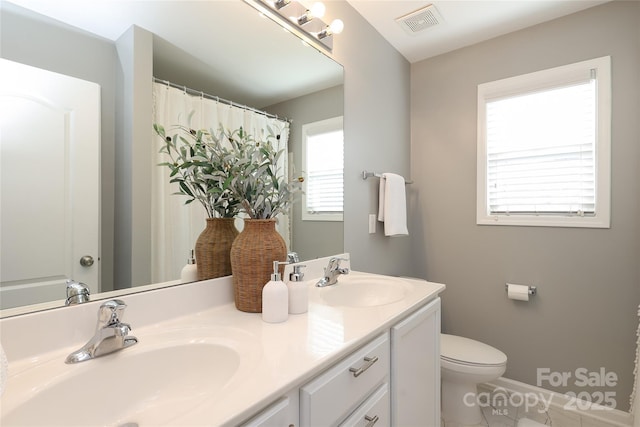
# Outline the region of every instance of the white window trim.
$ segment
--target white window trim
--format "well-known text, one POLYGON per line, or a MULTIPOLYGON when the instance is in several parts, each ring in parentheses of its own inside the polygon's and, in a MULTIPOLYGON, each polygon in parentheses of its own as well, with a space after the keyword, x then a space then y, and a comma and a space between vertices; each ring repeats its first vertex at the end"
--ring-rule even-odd
MULTIPOLYGON (((307 136, 335 130, 338 128, 343 129, 343 116, 339 116, 328 119, 305 124, 302 127, 302 161, 304 165, 304 170, 307 171, 307 136)), ((309 213, 307 210, 306 194, 307 190, 307 181, 305 180, 303 184, 303 193, 301 199, 301 219, 304 221, 343 221, 344 216, 343 212, 337 213, 309 213)))
POLYGON ((565 227, 610 228, 610 182, 611 160, 611 58, 607 56, 550 69, 478 85, 477 172, 477 225, 508 225, 565 227), (596 69, 597 81, 597 140, 595 149, 596 159, 596 213, 590 216, 562 215, 489 214, 487 187, 486 109, 484 104, 487 100, 549 87, 555 82, 571 79, 571 74, 590 69, 596 69))

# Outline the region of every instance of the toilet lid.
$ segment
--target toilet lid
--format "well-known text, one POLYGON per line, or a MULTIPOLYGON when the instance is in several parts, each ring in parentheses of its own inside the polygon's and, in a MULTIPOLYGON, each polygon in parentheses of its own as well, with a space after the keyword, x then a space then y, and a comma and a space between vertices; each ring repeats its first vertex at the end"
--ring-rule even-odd
POLYGON ((507 356, 502 351, 483 343, 467 338, 453 335, 441 334, 441 341, 440 345, 441 351, 441 358, 457 363, 469 365, 476 365, 497 366, 506 364, 507 360, 507 356))

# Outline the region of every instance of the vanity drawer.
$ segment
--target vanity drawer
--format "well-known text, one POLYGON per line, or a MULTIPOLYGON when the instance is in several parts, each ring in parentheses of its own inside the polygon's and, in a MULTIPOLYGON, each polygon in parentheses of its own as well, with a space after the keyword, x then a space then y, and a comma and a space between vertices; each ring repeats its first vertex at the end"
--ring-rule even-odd
POLYGON ((336 426, 349 415, 351 411, 363 402, 379 385, 388 381, 390 365, 390 355, 389 334, 385 333, 364 346, 330 369, 300 389, 300 422, 302 427, 309 426, 336 426))
POLYGON ((359 407, 339 426, 342 427, 368 427, 379 426, 381 427, 390 425, 390 407, 389 384, 384 383, 359 407))

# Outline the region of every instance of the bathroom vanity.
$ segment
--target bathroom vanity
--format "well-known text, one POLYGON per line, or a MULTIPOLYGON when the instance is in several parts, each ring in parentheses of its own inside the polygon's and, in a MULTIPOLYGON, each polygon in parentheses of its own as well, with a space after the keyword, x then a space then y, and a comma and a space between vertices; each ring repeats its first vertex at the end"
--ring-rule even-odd
POLYGON ((221 278, 120 297, 127 305, 124 322, 129 323, 139 343, 121 351, 77 364, 64 364, 67 355, 81 347, 94 332, 99 302, 0 319, 1 340, 9 361, 9 375, 2 401, 1 425, 218 425, 270 426, 387 425, 440 425, 439 371, 440 298, 444 285, 422 281, 354 272, 339 278, 337 285, 319 289, 309 280, 309 313, 290 315, 288 321, 278 324, 263 323, 259 314, 240 312, 234 308, 231 278, 221 278))
POLYGON ((439 405, 439 389, 440 385, 439 366, 440 299, 436 298, 362 346, 300 387, 294 388, 242 426, 298 425, 303 426, 372 426, 377 423, 382 426, 439 425, 440 414, 439 405))

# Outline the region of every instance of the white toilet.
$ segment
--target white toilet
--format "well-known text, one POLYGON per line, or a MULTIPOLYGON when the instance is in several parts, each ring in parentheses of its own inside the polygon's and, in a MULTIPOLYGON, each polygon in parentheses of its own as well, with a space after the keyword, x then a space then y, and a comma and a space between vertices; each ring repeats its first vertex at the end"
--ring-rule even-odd
POLYGON ((495 380, 506 371, 507 357, 503 352, 483 343, 471 339, 453 335, 441 334, 441 369, 442 391, 441 399, 442 403, 442 417, 445 422, 453 422, 464 425, 480 424, 483 420, 480 407, 477 403, 477 384, 495 380))

